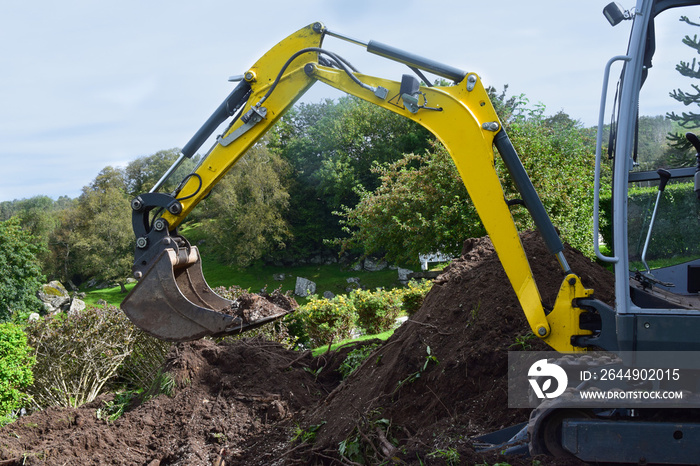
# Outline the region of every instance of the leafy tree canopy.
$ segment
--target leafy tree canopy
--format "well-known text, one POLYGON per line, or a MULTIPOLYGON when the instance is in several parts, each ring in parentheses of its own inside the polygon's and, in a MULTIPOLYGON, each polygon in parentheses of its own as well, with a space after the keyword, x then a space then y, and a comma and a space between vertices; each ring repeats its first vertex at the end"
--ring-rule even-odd
MULTIPOLYGON (((388 259, 405 263, 416 263, 418 254, 439 251, 457 255, 465 238, 484 235, 484 230, 454 164, 444 148, 436 144, 428 153, 407 155, 399 161, 383 165, 374 171, 380 176, 381 184, 375 191, 360 190, 361 200, 356 206, 345 208, 341 212, 349 239, 339 241, 346 247, 359 247, 367 254, 385 254, 388 259)), ((565 240, 584 250, 590 249, 592 184, 595 144, 593 133, 562 112, 546 118, 543 105, 529 106, 523 95, 508 99, 504 93, 497 95, 492 88, 490 93, 522 162, 554 223, 560 229, 565 240)), ((520 197, 502 163, 497 157, 496 164, 507 200, 520 197)), ((522 229, 535 227, 524 207, 513 207, 512 211, 516 224, 522 229)))
POLYGON ((39 263, 36 257, 39 249, 22 229, 18 218, 14 217, 10 219, 0 222, 0 283, 0 323, 9 320, 13 313, 24 314, 41 311, 41 304, 36 295, 44 279, 39 263))
POLYGON ((404 153, 423 152, 429 147, 432 137, 428 131, 411 121, 382 108, 348 95, 335 101, 327 100, 317 104, 300 104, 285 115, 271 131, 270 148, 288 162, 291 168, 287 183, 289 191, 293 193, 286 218, 290 225, 294 239, 287 251, 292 255, 307 256, 324 248, 324 239, 342 235, 338 220, 332 212, 346 205, 354 205, 359 201, 358 189, 375 189, 379 184, 379 174, 371 168, 377 164, 390 163, 400 159, 404 153))
POLYGON ((210 219, 204 222, 204 229, 216 251, 228 263, 244 267, 271 251, 282 249, 290 236, 289 227, 284 215, 289 203, 289 194, 281 181, 288 168, 288 164, 273 152, 269 151, 264 140, 249 150, 218 184, 203 204, 204 215, 210 219))

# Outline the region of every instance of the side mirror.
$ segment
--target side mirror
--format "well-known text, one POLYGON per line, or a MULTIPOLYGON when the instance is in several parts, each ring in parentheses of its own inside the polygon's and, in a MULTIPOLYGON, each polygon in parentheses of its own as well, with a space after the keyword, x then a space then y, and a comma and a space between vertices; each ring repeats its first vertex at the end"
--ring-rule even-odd
POLYGON ((629 11, 625 10, 619 3, 615 2, 611 2, 604 8, 603 13, 606 18, 612 26, 615 26, 624 20, 632 18, 629 11))

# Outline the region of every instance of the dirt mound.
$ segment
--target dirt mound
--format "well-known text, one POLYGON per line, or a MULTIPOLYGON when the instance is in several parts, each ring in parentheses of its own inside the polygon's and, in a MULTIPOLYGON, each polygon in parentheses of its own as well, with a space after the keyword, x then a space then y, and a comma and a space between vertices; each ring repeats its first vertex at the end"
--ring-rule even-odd
POLYGON ((262 320, 268 317, 282 315, 290 312, 298 306, 294 299, 280 292, 280 290, 274 290, 271 294, 265 293, 256 294, 245 291, 241 292, 240 296, 233 299, 230 306, 221 310, 222 313, 241 318, 246 324, 262 320))
MULTIPOLYGON (((545 350, 549 348, 531 335, 524 314, 488 239, 473 239, 465 243, 462 258, 450 265, 438 279, 418 312, 393 334, 391 339, 368 358, 364 366, 330 396, 309 417, 310 425, 328 421, 319 431, 314 449, 318 451, 330 450, 346 439, 372 440, 378 451, 383 443, 382 435, 392 436, 405 446, 403 455, 399 450, 392 453, 407 461, 415 460, 417 452, 443 451, 447 446, 458 450, 463 460, 482 461, 464 438, 495 430, 527 420, 530 411, 507 408, 507 351, 517 349, 545 350), (391 430, 386 429, 384 420, 391 420, 391 430)), ((551 307, 565 275, 536 232, 523 234, 522 239, 545 305, 551 307)), ((596 298, 613 303, 612 279, 609 273, 578 252, 568 248, 565 254, 570 265, 580 276, 585 286, 596 289, 596 298)))
POLYGON ((310 372, 300 368, 312 363, 311 354, 286 350, 277 344, 257 339, 245 339, 227 343, 216 344, 209 339, 173 346, 164 367, 174 379, 176 386, 172 397, 161 395, 128 411, 113 423, 97 419, 96 412, 107 400, 100 400, 77 409, 49 409, 23 418, 3 429, 0 438, 0 464, 28 464, 45 462, 49 464, 212 464, 224 455, 228 463, 248 453, 234 447, 244 440, 265 430, 267 426, 286 420, 318 402, 326 394, 310 372))
MULTIPOLYGON (((206 340, 173 346, 165 367, 177 384, 172 396, 162 395, 129 410, 113 423, 97 419, 95 411, 105 403, 104 399, 78 409, 51 409, 27 416, 0 430, 0 464, 195 464, 337 464, 339 445, 348 463, 360 453, 375 459, 394 457, 409 463, 447 464, 451 448, 458 452, 463 463, 500 462, 502 457, 474 453, 469 437, 527 420, 529 411, 507 409, 507 351, 517 348, 545 349, 544 345, 530 334, 524 315, 488 239, 465 242, 463 257, 444 270, 419 310, 382 345, 343 383, 337 369, 353 346, 313 359, 309 352, 294 352, 260 339, 247 339, 217 344, 206 340)), ((523 241, 544 301, 551 306, 564 275, 535 233, 524 234, 523 241)), ((612 280, 608 273, 574 250, 566 250, 566 258, 588 287, 595 288, 597 298, 612 303, 612 280)), ((510 464, 532 464, 530 460, 509 459, 510 464)))

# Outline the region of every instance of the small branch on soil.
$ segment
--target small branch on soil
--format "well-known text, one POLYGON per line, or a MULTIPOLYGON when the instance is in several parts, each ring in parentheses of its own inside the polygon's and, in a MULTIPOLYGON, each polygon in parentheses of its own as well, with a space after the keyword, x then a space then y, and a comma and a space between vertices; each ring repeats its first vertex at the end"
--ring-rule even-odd
POLYGON ((268 403, 274 401, 278 401, 281 399, 280 395, 274 394, 265 395, 245 394, 239 393, 235 393, 229 396, 239 401, 258 402, 263 402, 268 403))
POLYGON ((311 446, 310 444, 306 443, 301 443, 295 447, 286 451, 280 455, 280 458, 284 457, 298 450, 302 449, 302 447, 306 448, 310 448, 311 446))
MULTIPOLYGON (((293 360, 288 364, 286 366, 280 367, 280 370, 284 370, 288 369, 292 367, 292 365, 296 363, 310 354, 312 352, 309 350, 304 350, 301 355, 293 360)), ((307 368, 309 366, 303 365, 307 368)))
POLYGON ((222 448, 218 454, 216 456, 212 464, 212 466, 225 466, 225 462, 224 461, 223 456, 225 452, 225 448, 222 448))
POLYGON ((455 333, 453 332, 441 332, 439 328, 437 326, 430 324, 409 319, 408 322, 414 323, 419 325, 428 327, 434 329, 439 335, 448 336, 449 336, 455 333))
MULTIPOLYGON (((343 461, 341 461, 341 465, 342 464, 345 466, 346 464, 352 466, 363 466, 362 464, 354 462, 350 460, 346 457, 342 455, 340 455, 343 461)), ((319 456, 321 456, 325 458, 329 458, 328 456, 324 455, 323 455, 319 453, 319 456)))
POLYGON ((434 391, 426 384, 426 388, 432 393, 443 407, 444 407, 448 414, 450 418, 454 421, 454 416, 449 410, 446 406, 434 391))
POLYGON ((6 460, 0 460, 0 465, 6 465, 21 464, 22 460, 22 457, 20 456, 17 457, 12 459, 6 460))
POLYGON ((377 456, 377 458, 381 458, 383 456, 377 449, 374 444, 365 434, 360 427, 356 422, 356 428, 358 432, 363 438, 372 448, 377 456))
POLYGON ((325 455, 317 451, 313 452, 319 456, 323 458, 328 459, 334 462, 335 463, 339 463, 344 466, 350 465, 351 466, 362 466, 361 464, 353 462, 349 460, 345 457, 341 455, 341 458, 345 461, 341 461, 331 456, 325 455))
POLYGON ((385 433, 378 427, 375 429, 379 439, 380 446, 385 457, 390 458, 396 453, 397 449, 394 445, 390 443, 386 437, 385 433))

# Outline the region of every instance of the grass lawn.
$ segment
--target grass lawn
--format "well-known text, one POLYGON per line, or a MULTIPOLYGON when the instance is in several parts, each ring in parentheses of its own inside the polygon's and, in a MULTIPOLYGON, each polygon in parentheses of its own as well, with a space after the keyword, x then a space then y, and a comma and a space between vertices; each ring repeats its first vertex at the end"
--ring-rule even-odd
MULTIPOLYGON (((87 296, 82 300, 91 305, 95 305, 97 301, 101 299, 111 304, 118 306, 127 294, 122 293, 120 287, 116 285, 116 287, 97 290, 85 290, 87 296)), ((129 291, 136 285, 134 284, 127 284, 126 287, 129 291)))
MULTIPOLYGON (((397 271, 388 269, 374 272, 344 270, 339 264, 321 265, 308 265, 293 267, 278 267, 259 264, 243 269, 228 266, 211 257, 203 255, 202 264, 205 278, 212 288, 220 286, 228 287, 236 285, 255 293, 266 287, 271 291, 281 286, 283 292, 294 291, 297 276, 309 279, 317 284, 316 294, 321 295, 326 291, 330 291, 335 294, 344 294, 348 285, 347 278, 358 277, 362 286, 371 289, 381 287, 389 289, 399 286, 397 271), (278 282, 272 277, 276 274, 285 274, 284 280, 278 282)), ((85 302, 89 304, 94 304, 101 299, 118 306, 126 295, 122 294, 119 286, 100 290, 85 290, 87 294, 85 302)), ((307 299, 295 297, 300 304, 306 303, 307 299)), ((131 290, 134 285, 127 285, 127 289, 131 290)))
MULTIPOLYGON (((335 344, 332 344, 330 349, 334 351, 343 346, 351 343, 355 343, 360 341, 374 339, 386 340, 394 334, 394 329, 377 334, 373 335, 365 335, 352 339, 344 340, 335 344)), ((311 350, 314 357, 325 353, 329 351, 328 345, 325 345, 311 350)))

